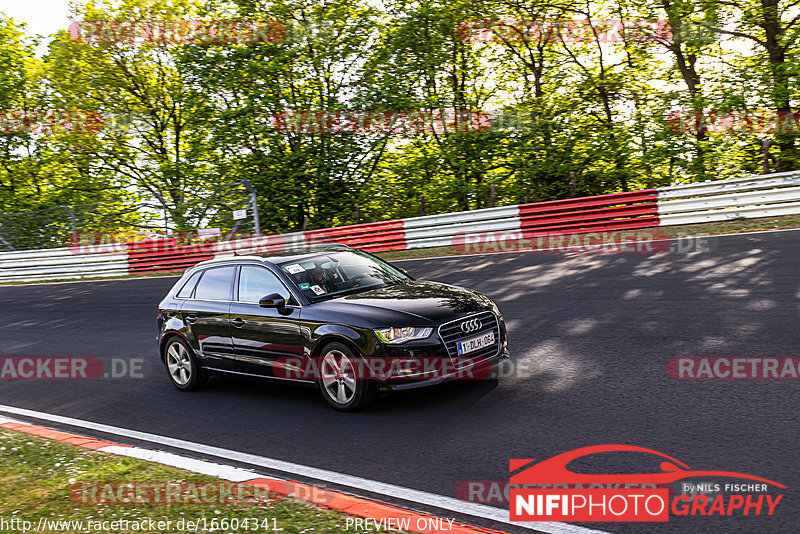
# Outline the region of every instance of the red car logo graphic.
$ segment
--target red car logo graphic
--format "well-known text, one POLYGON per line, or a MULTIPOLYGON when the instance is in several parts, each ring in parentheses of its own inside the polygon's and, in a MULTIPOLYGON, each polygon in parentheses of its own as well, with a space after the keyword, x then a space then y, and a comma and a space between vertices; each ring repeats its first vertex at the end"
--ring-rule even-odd
MULTIPOLYGON (((617 444, 610 444, 585 447, 566 452, 538 463, 511 477, 509 483, 514 485, 537 484, 650 484, 661 485, 692 477, 706 477, 715 476, 747 479, 767 483, 782 488, 786 486, 767 479, 738 472, 706 470, 691 470, 689 466, 663 453, 642 447, 617 444), (567 469, 567 464, 581 457, 604 452, 640 452, 657 455, 667 460, 660 463, 661 472, 634 474, 586 474, 576 473, 567 469)), ((512 460, 510 471, 514 471, 520 464, 520 460, 512 460)))

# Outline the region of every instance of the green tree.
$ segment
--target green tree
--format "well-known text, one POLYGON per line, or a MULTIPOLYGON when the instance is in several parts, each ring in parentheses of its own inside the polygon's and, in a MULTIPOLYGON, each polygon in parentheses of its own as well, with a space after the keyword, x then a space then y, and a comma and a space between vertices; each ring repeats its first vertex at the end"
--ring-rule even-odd
POLYGON ((248 4, 237 7, 236 16, 245 19, 276 21, 285 27, 285 35, 275 42, 216 47, 192 45, 183 49, 179 62, 198 107, 192 123, 208 135, 201 143, 206 152, 215 155, 217 173, 222 176, 247 176, 257 190, 265 227, 276 232, 303 228, 307 217, 311 227, 323 227, 356 221, 363 183, 374 170, 374 162, 385 146, 386 135, 362 136, 338 132, 320 124, 321 113, 365 109, 353 98, 360 81, 361 66, 371 47, 377 24, 375 10, 344 0, 312 5, 290 0, 271 3, 267 8, 248 4), (289 130, 280 128, 282 116, 288 118, 289 130))

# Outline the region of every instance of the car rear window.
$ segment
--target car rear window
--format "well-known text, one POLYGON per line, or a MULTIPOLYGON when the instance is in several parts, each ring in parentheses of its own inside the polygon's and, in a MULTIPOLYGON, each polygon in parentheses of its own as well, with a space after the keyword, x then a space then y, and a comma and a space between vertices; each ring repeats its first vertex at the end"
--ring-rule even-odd
POLYGON ((193 274, 183 286, 177 294, 177 298, 181 298, 186 299, 191 298, 194 289, 203 271, 201 270, 193 274))
POLYGON ((226 266, 224 267, 210 268, 204 271, 195 291, 195 298, 202 300, 231 300, 231 290, 235 266, 226 266))

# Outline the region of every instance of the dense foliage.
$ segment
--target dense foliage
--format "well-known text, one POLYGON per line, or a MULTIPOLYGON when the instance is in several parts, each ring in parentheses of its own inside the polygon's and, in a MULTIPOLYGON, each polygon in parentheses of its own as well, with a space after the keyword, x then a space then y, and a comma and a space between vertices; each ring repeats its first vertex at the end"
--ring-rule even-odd
POLYGON ((497 205, 630 190, 673 183, 726 178, 761 172, 766 163, 773 172, 800 168, 796 115, 798 104, 798 7, 784 0, 626 0, 610 3, 587 0, 548 2, 525 0, 328 0, 310 3, 299 0, 126 0, 78 4, 75 21, 105 21, 107 33, 78 38, 67 30, 41 38, 49 47, 40 55, 23 25, 0 16, 0 207, 2 213, 51 208, 60 205, 162 198, 175 228, 186 229, 207 223, 207 206, 198 212, 197 193, 247 178, 258 192, 263 230, 286 231, 417 215, 434 213, 486 207, 495 199, 497 205), (133 44, 118 30, 125 21, 269 21, 269 38, 237 38, 223 27, 220 39, 145 39, 133 44), (381 127, 377 118, 352 132, 320 121, 322 111, 367 115, 380 110, 407 126, 414 110, 443 115, 449 124, 407 129, 381 127), (28 128, 19 120, 20 112, 36 115, 39 125, 57 122, 47 110, 89 114, 89 124, 28 128), (279 127, 288 112, 293 128, 279 127))

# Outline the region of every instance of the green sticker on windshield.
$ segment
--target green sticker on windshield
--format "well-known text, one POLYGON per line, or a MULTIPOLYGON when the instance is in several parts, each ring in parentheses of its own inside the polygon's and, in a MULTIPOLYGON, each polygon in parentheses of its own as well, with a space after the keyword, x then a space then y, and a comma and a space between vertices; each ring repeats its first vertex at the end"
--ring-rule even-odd
POLYGON ((308 283, 300 283, 299 286, 301 290, 309 290, 310 288, 310 284, 308 283))

